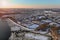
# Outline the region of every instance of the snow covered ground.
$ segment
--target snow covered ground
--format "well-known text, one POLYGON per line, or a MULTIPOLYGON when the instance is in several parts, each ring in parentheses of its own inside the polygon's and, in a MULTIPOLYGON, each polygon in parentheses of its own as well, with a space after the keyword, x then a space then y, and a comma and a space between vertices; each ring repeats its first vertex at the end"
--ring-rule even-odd
POLYGON ((17 34, 19 35, 19 37, 15 37, 15 35, 13 33, 10 40, 51 40, 51 37, 43 35, 31 33, 23 33, 25 32, 17 34))

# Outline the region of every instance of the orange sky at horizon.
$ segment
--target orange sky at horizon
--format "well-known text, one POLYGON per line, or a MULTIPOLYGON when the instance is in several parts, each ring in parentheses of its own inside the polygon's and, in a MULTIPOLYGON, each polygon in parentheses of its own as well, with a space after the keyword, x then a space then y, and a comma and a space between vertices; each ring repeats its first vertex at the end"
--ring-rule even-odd
POLYGON ((58 6, 54 5, 40 5, 42 6, 38 5, 31 6, 23 5, 10 5, 12 6, 0 7, 1 8, 60 8, 60 6, 56 5, 58 6))

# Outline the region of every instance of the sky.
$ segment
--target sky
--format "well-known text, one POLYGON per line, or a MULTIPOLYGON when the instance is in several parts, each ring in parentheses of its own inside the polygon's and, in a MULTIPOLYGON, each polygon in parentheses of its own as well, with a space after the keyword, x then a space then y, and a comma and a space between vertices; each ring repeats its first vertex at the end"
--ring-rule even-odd
POLYGON ((8 8, 60 8, 60 0, 0 0, 0 8, 5 8, 3 7, 8 8))

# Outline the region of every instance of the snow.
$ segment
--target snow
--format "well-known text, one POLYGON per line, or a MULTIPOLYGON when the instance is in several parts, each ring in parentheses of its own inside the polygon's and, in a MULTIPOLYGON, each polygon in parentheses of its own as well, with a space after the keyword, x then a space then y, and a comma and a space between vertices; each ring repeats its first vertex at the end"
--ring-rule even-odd
POLYGON ((16 27, 11 27, 12 32, 13 31, 17 31, 20 30, 20 27, 14 26, 16 27))
POLYGON ((25 38, 31 39, 40 40, 49 40, 50 37, 49 37, 42 35, 30 33, 26 33, 25 36, 25 38))
POLYGON ((34 24, 28 27, 31 29, 34 29, 38 27, 40 25, 34 24))

